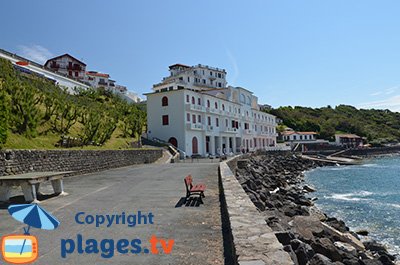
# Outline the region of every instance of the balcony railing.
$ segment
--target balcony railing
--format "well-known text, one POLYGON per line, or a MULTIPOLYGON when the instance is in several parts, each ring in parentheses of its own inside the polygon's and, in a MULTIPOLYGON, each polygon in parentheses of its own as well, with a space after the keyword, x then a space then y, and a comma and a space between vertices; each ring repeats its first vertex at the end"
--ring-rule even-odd
POLYGON ((194 130, 203 130, 204 128, 205 127, 201 124, 199 124, 195 123, 197 124, 189 123, 191 124, 187 124, 187 129, 194 130))
POLYGON ((205 112, 206 111, 205 107, 201 106, 202 105, 197 105, 188 103, 187 105, 186 103, 186 110, 195 111, 205 112))
POLYGON ((225 127, 224 132, 229 133, 236 133, 237 131, 237 129, 235 128, 228 128, 230 127, 226 128, 225 127))

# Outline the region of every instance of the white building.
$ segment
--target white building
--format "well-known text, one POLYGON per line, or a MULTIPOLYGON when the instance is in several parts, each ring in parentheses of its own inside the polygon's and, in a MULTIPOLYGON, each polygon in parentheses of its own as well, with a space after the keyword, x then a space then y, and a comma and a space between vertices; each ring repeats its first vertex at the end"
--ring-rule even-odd
POLYGON ((282 140, 291 142, 304 141, 315 141, 317 133, 315 132, 308 132, 290 131, 285 131, 281 133, 282 139, 282 140))
POLYGON ((153 92, 146 94, 147 100, 148 138, 152 139, 156 138, 173 144, 181 150, 185 151, 188 156, 198 154, 203 156, 225 154, 233 152, 250 151, 267 148, 276 144, 276 120, 275 116, 262 112, 257 102, 257 97, 250 91, 240 87, 226 87, 226 70, 200 65, 191 67, 179 64, 169 66, 171 77, 164 78, 162 82, 153 86, 153 92))
MULTIPOLYGON (((86 76, 85 80, 91 87, 96 88, 102 87, 104 88, 108 88, 109 84, 109 74, 102 73, 94 71, 88 71, 87 73, 86 71, 86 76)), ((116 82, 114 81, 110 82, 112 83, 116 82)))

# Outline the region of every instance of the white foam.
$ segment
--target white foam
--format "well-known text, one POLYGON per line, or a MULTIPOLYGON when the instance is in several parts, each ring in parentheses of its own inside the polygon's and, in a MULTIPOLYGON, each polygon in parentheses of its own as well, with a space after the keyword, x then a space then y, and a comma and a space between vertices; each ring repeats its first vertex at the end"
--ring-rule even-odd
POLYGON ((351 193, 337 194, 335 193, 330 196, 326 196, 326 198, 329 198, 337 200, 350 201, 367 201, 371 199, 369 199, 364 198, 373 195, 374 193, 367 191, 358 191, 360 192, 351 193))

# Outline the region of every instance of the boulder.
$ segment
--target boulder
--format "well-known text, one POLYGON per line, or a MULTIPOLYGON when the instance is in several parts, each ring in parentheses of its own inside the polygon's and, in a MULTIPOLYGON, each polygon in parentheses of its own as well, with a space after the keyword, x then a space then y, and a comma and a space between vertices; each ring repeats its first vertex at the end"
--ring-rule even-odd
POLYGON ((312 247, 309 245, 303 242, 301 242, 298 246, 294 252, 295 252, 297 259, 299 265, 306 265, 310 259, 314 256, 314 252, 312 247))
POLYGON ((308 241, 312 241, 314 238, 314 234, 319 234, 323 233, 324 229, 324 228, 318 218, 314 216, 296 216, 291 223, 293 231, 300 236, 308 241))
POLYGON ((311 244, 311 246, 315 252, 323 255, 327 257, 333 261, 342 261, 342 257, 339 252, 338 250, 329 238, 320 238, 311 244))
POLYGON ((358 230, 357 229, 356 234, 363 236, 368 236, 369 234, 370 233, 366 230, 358 230))
POLYGON ((290 245, 291 240, 295 239, 295 237, 293 233, 289 231, 283 231, 275 233, 275 235, 280 243, 283 245, 290 245))
POLYGON ((324 223, 321 223, 323 227, 326 232, 327 233, 337 238, 342 242, 348 243, 354 247, 359 251, 365 251, 365 247, 363 243, 358 239, 349 233, 343 233, 339 231, 324 223))
POLYGON ((338 241, 334 242, 335 247, 341 250, 354 256, 358 255, 357 254, 357 252, 356 248, 351 245, 350 244, 338 241))
POLYGON ((304 191, 309 192, 316 192, 316 189, 313 187, 309 185, 304 185, 303 188, 304 191))
POLYGON ((334 265, 334 263, 328 258, 320 254, 315 254, 311 260, 306 264, 309 265, 334 265))

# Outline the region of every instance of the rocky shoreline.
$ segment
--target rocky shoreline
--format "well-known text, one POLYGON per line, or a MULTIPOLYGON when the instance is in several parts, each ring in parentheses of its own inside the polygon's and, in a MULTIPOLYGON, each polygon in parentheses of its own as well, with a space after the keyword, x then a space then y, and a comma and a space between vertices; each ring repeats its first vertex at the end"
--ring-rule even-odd
POLYGON ((322 162, 307 160, 289 153, 282 153, 278 152, 264 155, 252 155, 245 159, 240 159, 230 164, 239 182, 257 208, 265 215, 266 224, 274 230, 278 239, 292 258, 294 264, 305 265, 341 264, 350 265, 387 265, 397 264, 393 255, 389 254, 383 245, 373 240, 363 238, 369 233, 365 231, 358 231, 358 234, 350 230, 343 221, 327 216, 314 205, 316 198, 312 198, 312 193, 316 189, 304 183, 304 172, 314 168, 329 165, 322 162))

